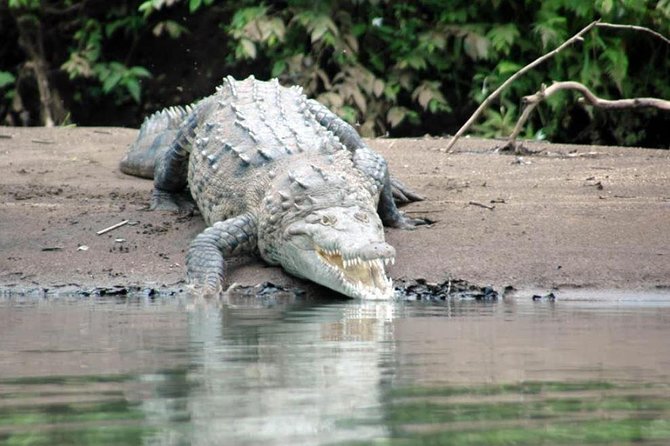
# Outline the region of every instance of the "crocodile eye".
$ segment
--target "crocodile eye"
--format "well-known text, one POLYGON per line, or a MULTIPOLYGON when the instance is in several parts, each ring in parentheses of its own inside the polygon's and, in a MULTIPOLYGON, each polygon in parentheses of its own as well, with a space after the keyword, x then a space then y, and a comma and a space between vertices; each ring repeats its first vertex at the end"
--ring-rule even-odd
POLYGON ((356 212, 354 215, 355 218, 360 221, 366 223, 369 221, 369 218, 367 214, 363 212, 356 212))
POLYGON ((320 223, 327 226, 331 226, 335 224, 337 220, 335 216, 329 215, 323 215, 321 218, 320 223))

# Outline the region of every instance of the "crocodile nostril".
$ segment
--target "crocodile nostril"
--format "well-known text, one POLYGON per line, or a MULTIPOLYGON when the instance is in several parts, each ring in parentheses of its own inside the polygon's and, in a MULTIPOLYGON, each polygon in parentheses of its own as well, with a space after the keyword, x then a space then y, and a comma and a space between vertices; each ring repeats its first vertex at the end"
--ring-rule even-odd
POLYGON ((366 250, 368 254, 367 258, 388 258, 395 257, 395 249, 391 245, 381 242, 383 243, 376 243, 368 245, 366 250))

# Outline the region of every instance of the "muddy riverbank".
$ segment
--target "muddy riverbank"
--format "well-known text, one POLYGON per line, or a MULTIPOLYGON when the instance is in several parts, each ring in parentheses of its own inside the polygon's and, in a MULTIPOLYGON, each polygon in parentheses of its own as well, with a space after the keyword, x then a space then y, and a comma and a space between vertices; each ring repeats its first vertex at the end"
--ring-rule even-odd
MULTIPOLYGON (((394 279, 422 278, 432 283, 454 278, 499 288, 510 285, 520 289, 534 288, 543 290, 585 288, 670 291, 670 151, 609 147, 530 144, 535 154, 521 157, 491 153, 498 141, 470 139, 461 140, 454 154, 442 154, 446 139, 373 139, 370 144, 386 157, 394 174, 427 198, 404 208, 407 213, 437 221, 433 226, 412 231, 387 230, 387 238, 397 251, 397 262, 388 270, 394 279)), ((138 131, 118 128, 0 128, 0 289, 88 289, 118 285, 169 290, 183 289, 185 251, 191 239, 205 227, 199 215, 189 218, 146 210, 152 182, 122 174, 116 165, 138 131), (125 220, 130 223, 101 235, 95 232, 125 220)), ((231 260, 227 282, 248 285, 268 281, 289 287, 311 287, 251 257, 231 260)))

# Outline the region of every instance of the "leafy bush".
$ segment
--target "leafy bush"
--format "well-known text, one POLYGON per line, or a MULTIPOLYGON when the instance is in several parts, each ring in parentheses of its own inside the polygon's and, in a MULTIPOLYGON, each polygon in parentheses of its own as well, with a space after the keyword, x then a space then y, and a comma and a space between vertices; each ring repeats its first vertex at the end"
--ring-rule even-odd
MULTIPOLYGON (((174 95, 162 98, 157 94, 167 83, 166 62, 132 49, 162 42, 175 48, 170 63, 215 67, 182 75, 206 77, 208 82, 188 82, 191 88, 176 99, 190 100, 207 94, 224 74, 243 76, 253 73, 259 78, 279 77, 283 83, 302 85, 308 93, 354 124, 365 136, 387 134, 398 136, 453 133, 482 99, 520 67, 546 53, 594 19, 645 26, 670 35, 670 0, 597 0, 589 3, 578 0, 473 0, 397 2, 386 0, 288 0, 281 2, 190 0, 123 0, 102 12, 83 1, 10 0, 9 9, 16 19, 23 14, 38 14, 45 24, 60 30, 60 49, 49 63, 70 77, 70 88, 78 92, 79 101, 107 94, 118 107, 133 107, 135 121, 150 108, 171 104, 174 95), (79 10, 65 25, 48 12, 56 6, 79 10), (149 71, 159 77, 149 80, 149 71), (146 84, 146 95, 139 95, 146 84)), ((583 44, 568 49, 513 84, 474 129, 484 137, 508 134, 518 115, 520 98, 555 80, 577 80, 601 96, 613 98, 643 96, 670 97, 670 46, 646 33, 623 30, 596 29, 586 36, 583 44)), ((546 136, 549 140, 626 144, 642 144, 668 147, 670 117, 658 111, 605 112, 580 105, 575 94, 563 93, 547 101, 529 123, 525 136, 546 136)), ((0 71, 16 75, 21 62, 12 66, 0 65, 0 71)))

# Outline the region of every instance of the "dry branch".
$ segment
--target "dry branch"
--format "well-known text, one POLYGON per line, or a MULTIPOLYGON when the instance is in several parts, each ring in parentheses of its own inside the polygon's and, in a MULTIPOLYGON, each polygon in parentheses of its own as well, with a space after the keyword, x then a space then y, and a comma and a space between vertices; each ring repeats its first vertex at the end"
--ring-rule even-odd
POLYGON ((646 27, 631 25, 614 24, 610 23, 603 22, 599 22, 596 26, 600 28, 623 29, 630 29, 636 31, 646 32, 658 38, 663 41, 670 46, 670 39, 655 31, 646 27))
POLYGON ((615 100, 602 99, 594 94, 584 85, 578 82, 570 81, 556 82, 548 87, 543 86, 539 91, 532 95, 523 97, 522 101, 525 105, 524 109, 521 115, 508 139, 506 147, 511 148, 530 115, 540 102, 557 92, 563 90, 573 90, 579 92, 582 96, 582 100, 595 107, 607 109, 646 108, 655 108, 670 111, 670 101, 656 98, 651 98, 647 97, 615 100))
MULTIPOLYGON (((456 142, 471 126, 479 117, 488 106, 499 96, 501 92, 522 75, 577 41, 583 40, 582 36, 595 27, 617 29, 628 29, 646 32, 651 34, 669 44, 670 40, 659 33, 648 28, 639 26, 615 24, 603 22, 597 20, 592 22, 552 51, 540 57, 522 68, 511 76, 485 99, 466 122, 450 140, 443 152, 450 152, 456 142)), ((537 104, 525 108, 521 118, 525 121, 534 108, 537 104)), ((588 92, 592 98, 598 98, 591 94, 588 88, 581 86, 588 92)), ((641 99, 651 99, 649 98, 638 98, 641 99)))
POLYGON ((97 235, 101 235, 125 225, 129 223, 129 220, 124 220, 120 222, 96 232, 97 235))
POLYGON ((469 201, 468 205, 470 205, 484 208, 490 210, 494 210, 495 208, 495 206, 487 205, 479 202, 473 201, 469 201))
POLYGON ((461 135, 466 132, 482 113, 499 95, 503 90, 522 75, 536 66, 555 55, 563 49, 577 41, 582 40, 581 36, 591 30, 600 21, 593 21, 558 47, 528 64, 511 76, 484 100, 468 120, 457 132, 451 139, 444 150, 448 153, 461 135))

